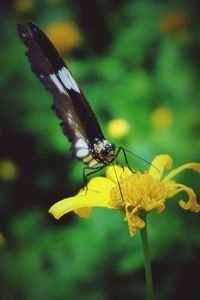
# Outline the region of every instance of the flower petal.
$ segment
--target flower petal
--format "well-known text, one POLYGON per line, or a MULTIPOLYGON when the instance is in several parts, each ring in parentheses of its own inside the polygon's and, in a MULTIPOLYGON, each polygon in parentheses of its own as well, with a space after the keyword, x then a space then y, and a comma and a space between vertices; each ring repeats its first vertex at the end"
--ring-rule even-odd
POLYGON ((152 177, 156 179, 160 179, 165 169, 168 169, 172 167, 172 162, 173 164, 172 158, 168 155, 157 155, 152 162, 152 164, 149 170, 148 174, 152 177))
POLYGON ((189 163, 185 164, 175 169, 168 174, 163 180, 163 182, 165 182, 169 180, 179 173, 186 169, 190 169, 192 170, 200 173, 200 163, 189 163))
POLYGON ((167 196, 169 198, 170 198, 174 196, 183 191, 185 191, 187 194, 189 199, 187 200, 189 201, 180 200, 179 203, 180 207, 186 210, 190 210, 192 212, 196 212, 196 213, 200 212, 200 204, 198 204, 197 200, 196 195, 192 189, 182 184, 176 184, 174 183, 172 188, 172 183, 171 185, 171 189, 170 187, 169 192, 167 196))
POLYGON ((92 208, 90 207, 84 207, 74 210, 74 214, 75 212, 79 217, 84 218, 89 218, 92 212, 92 208))
MULTIPOLYGON (((103 192, 110 193, 110 191, 115 185, 109 178, 103 177, 98 176, 91 179, 88 184, 87 187, 88 190, 92 190, 96 192, 96 193, 103 192)), ((80 192, 84 190, 85 192, 85 188, 80 191, 80 192)))
POLYGON ((162 204, 156 207, 157 212, 160 213, 165 209, 165 206, 163 202, 162 204))
MULTIPOLYGON (((50 208, 49 213, 53 214, 53 215, 57 220, 65 214, 74 210, 79 214, 78 210, 83 208, 96 207, 96 206, 100 207, 104 207, 113 209, 117 209, 117 208, 111 205, 110 202, 110 192, 113 186, 113 184, 109 179, 102 177, 96 177, 91 180, 88 185, 87 189, 83 189, 75 196, 64 199, 56 203, 50 208)), ((87 214, 85 210, 85 217, 87 217, 87 214)))
POLYGON ((128 214, 127 214, 124 220, 124 222, 125 220, 128 224, 130 235, 132 238, 136 233, 137 228, 141 229, 144 228, 145 224, 144 220, 138 216, 133 214, 134 215, 128 214))
POLYGON ((183 200, 180 200, 179 203, 180 207, 186 210, 190 210, 192 212, 196 212, 196 213, 200 212, 200 204, 197 203, 197 200, 196 195, 192 189, 184 185, 180 184, 177 186, 181 187, 179 188, 179 192, 181 191, 185 191, 187 194, 189 198, 187 202, 183 200))
POLYGON ((125 177, 130 175, 133 173, 127 168, 129 167, 125 167, 123 168, 119 166, 111 166, 106 169, 106 177, 108 178, 117 184, 120 179, 122 176, 125 177))

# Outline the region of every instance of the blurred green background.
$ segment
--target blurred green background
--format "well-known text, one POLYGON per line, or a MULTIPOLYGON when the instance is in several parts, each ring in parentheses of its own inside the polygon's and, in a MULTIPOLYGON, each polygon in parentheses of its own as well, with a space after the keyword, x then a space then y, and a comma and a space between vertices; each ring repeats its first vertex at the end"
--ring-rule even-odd
MULTIPOLYGON (((97 116, 107 138, 118 145, 122 145, 150 162, 156 154, 167 153, 173 157, 175 167, 187 162, 198 161, 200 149, 199 129, 200 121, 199 103, 200 98, 199 79, 200 57, 200 6, 198 1, 190 0, 181 1, 101 0, 14 0, 1 2, 0 59, 0 195, 1 217, 0 242, 0 292, 2 300, 24 299, 29 300, 74 300, 145 299, 143 259, 139 233, 132 240, 129 236, 128 228, 121 214, 104 209, 94 209, 92 217, 87 220, 80 219, 72 213, 56 221, 48 212, 49 207, 58 200, 76 193, 82 185, 82 163, 70 158, 70 146, 60 129, 58 121, 50 108, 52 101, 50 96, 30 71, 30 67, 24 54, 25 50, 17 34, 16 27, 18 22, 32 19, 49 35, 79 83, 97 116), (108 126, 109 122, 117 118, 121 118, 128 122, 130 130, 122 137, 115 136, 108 126)), ((199 292, 200 247, 199 228, 199 215, 181 210, 178 206, 179 197, 167 202, 167 209, 161 214, 152 213, 149 218, 149 234, 153 265, 153 273, 157 299, 197 299, 199 292)), ((175 179, 190 186, 199 194, 199 175, 188 171, 180 175, 175 179)), ((133 157, 129 157, 131 163, 138 171, 148 169, 148 165, 133 157)))

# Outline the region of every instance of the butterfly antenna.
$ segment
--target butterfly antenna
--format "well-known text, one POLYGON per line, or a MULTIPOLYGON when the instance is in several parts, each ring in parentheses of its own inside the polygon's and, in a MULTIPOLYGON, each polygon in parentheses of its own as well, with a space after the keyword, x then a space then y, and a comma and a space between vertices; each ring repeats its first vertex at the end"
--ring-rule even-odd
MULTIPOLYGON (((140 156, 132 152, 131 151, 124 148, 123 148, 125 152, 126 152, 133 155, 134 156, 143 161, 149 165, 155 168, 158 172, 159 173, 160 173, 159 169, 154 165, 140 156)), ((117 147, 115 148, 119 148, 121 147, 117 147)))

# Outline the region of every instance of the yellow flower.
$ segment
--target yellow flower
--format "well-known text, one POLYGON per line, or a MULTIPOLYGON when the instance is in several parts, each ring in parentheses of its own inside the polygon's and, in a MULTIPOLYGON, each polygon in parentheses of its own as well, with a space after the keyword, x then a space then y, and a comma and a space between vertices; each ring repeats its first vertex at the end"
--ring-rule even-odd
POLYGON ((134 236, 137 228, 141 229, 146 225, 142 217, 142 212, 148 212, 155 209, 160 213, 165 207, 165 201, 174 196, 180 192, 185 191, 188 196, 188 201, 180 200, 179 204, 183 209, 195 212, 200 212, 200 206, 197 202, 196 195, 192 189, 182 184, 175 182, 172 178, 177 174, 186 169, 191 169, 194 171, 200 172, 200 163, 191 163, 185 164, 173 170, 166 176, 162 178, 163 171, 172 167, 172 158, 168 155, 160 155, 155 157, 148 172, 142 173, 138 172, 133 174, 126 166, 124 170, 118 166, 112 167, 108 167, 106 173, 106 177, 97 177, 92 179, 88 184, 87 189, 82 189, 76 196, 68 198, 58 202, 51 207, 49 211, 56 219, 58 219, 65 214, 72 211, 85 218, 89 217, 92 207, 103 207, 121 211, 125 214, 125 220, 128 224, 131 237, 134 236))
POLYGON ((151 120, 152 126, 156 129, 160 130, 164 130, 168 129, 171 125, 173 121, 173 116, 172 111, 165 107, 159 107, 153 111, 151 116, 151 120))
POLYGON ((56 22, 51 24, 47 27, 45 31, 47 35, 54 45, 58 51, 63 53, 68 52, 69 52, 79 45, 80 41, 80 33, 77 27, 73 23, 69 22, 63 22, 56 22))
POLYGON ((122 119, 112 119, 108 124, 108 128, 107 128, 109 135, 113 138, 119 139, 122 138, 127 135, 130 129, 129 123, 126 120, 122 119))

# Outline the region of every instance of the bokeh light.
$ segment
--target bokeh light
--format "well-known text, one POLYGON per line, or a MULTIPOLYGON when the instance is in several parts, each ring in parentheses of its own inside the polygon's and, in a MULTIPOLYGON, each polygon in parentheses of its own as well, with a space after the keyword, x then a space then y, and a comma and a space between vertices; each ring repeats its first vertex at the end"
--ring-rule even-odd
POLYGON ((16 178, 17 174, 17 168, 16 164, 13 161, 6 159, 0 161, 0 179, 7 181, 10 181, 16 178))
POLYGON ((80 33, 76 25, 72 23, 68 22, 57 22, 53 23, 50 23, 45 29, 45 31, 47 35, 54 45, 58 51, 63 53, 68 52, 69 52, 78 46, 80 42, 80 33))
POLYGON ((107 128, 108 134, 109 134, 111 138, 120 139, 124 137, 129 133, 130 127, 129 123, 126 120, 122 119, 112 119, 108 124, 107 128))
POLYGON ((36 3, 36 1, 32 0, 14 0, 13 3, 13 8, 16 12, 24 14, 31 12, 35 7, 36 3))
POLYGON ((152 126, 156 129, 160 130, 164 130, 170 128, 171 125, 172 127, 173 118, 174 120, 173 112, 169 109, 165 107, 159 107, 153 111, 151 115, 151 120, 152 126))

